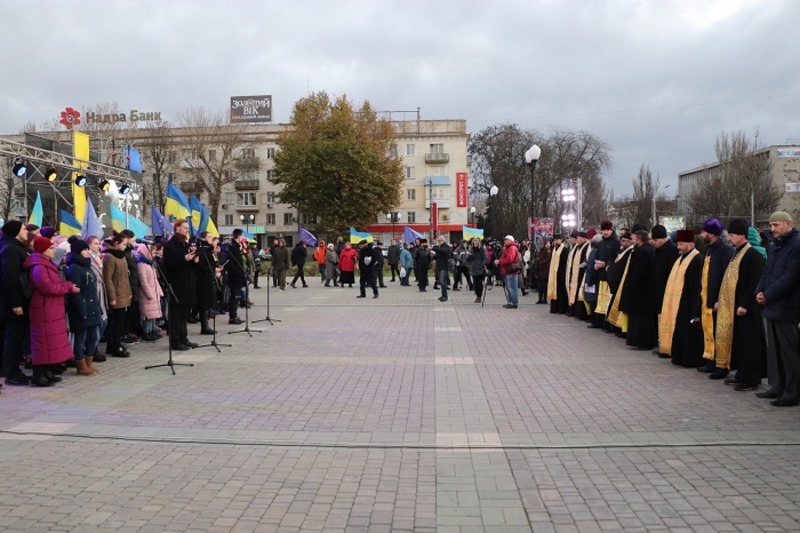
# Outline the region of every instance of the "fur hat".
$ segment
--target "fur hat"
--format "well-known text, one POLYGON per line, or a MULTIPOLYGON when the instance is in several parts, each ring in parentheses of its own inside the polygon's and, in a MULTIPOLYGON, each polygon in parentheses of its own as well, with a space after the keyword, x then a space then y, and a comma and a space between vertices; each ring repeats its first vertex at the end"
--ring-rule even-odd
POLYGON ((676 242, 692 243, 696 242, 695 241, 695 236, 694 231, 690 230, 677 230, 676 242))
POLYGON ((720 236, 724 230, 724 226, 720 220, 716 218, 711 218, 704 222, 702 227, 702 231, 709 233, 716 236, 720 236))
POLYGON ((613 224, 611 220, 606 219, 601 222, 600 226, 601 230, 612 230, 613 228, 613 224))
POLYGON ((741 218, 737 218, 730 221, 727 230, 729 234, 744 235, 748 235, 749 230, 749 226, 746 220, 741 218))
POLYGON ((33 241, 33 247, 35 252, 41 254, 50 248, 53 244, 51 239, 41 236, 37 236, 33 241))

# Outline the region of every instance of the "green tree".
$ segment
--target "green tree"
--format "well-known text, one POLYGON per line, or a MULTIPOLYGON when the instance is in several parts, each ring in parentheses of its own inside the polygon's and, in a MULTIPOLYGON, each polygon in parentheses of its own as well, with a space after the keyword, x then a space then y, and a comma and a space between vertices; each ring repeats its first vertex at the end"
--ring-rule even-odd
POLYGON ((394 138, 394 129, 389 121, 380 119, 366 100, 357 111, 344 95, 333 99, 324 92, 319 92, 295 102, 289 130, 279 136, 278 143, 280 149, 274 157, 274 183, 284 185, 279 195, 280 202, 294 206, 300 213, 315 215, 318 230, 345 234, 350 225, 361 228, 376 221, 379 213, 389 212, 399 204, 403 179, 402 162, 389 150, 394 138))

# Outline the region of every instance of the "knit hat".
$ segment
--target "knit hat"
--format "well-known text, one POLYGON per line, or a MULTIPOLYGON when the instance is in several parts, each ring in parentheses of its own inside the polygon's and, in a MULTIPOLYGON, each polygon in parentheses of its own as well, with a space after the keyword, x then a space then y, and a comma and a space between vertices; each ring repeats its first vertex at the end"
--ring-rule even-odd
POLYGON ((667 238, 667 233, 666 228, 662 225, 659 224, 652 227, 651 236, 654 240, 655 239, 667 238))
POLYGON ((720 236, 724 230, 724 226, 720 220, 715 218, 711 218, 704 222, 702 229, 702 231, 709 233, 716 236, 720 236))
POLYGON ((778 222, 792 222, 791 216, 787 212, 779 211, 772 214, 769 219, 769 223, 778 222))
POLYGON ((33 247, 35 252, 41 254, 50 248, 53 244, 51 239, 41 236, 37 236, 33 241, 33 247))
POLYGON ((695 236, 694 231, 690 230, 677 230, 676 242, 692 243, 696 242, 695 241, 695 236))
POLYGON ((597 236, 597 232, 595 228, 591 228, 586 232, 587 234, 587 238, 591 240, 593 239, 596 234, 597 236))
POLYGON ((11 237, 15 237, 19 234, 21 230, 23 225, 21 221, 17 220, 8 220, 2 227, 2 231, 4 235, 11 237))
POLYGON ((56 230, 54 227, 48 226, 43 226, 40 230, 40 235, 46 238, 50 239, 56 234, 56 230))
POLYGON ((504 239, 505 240, 511 240, 512 242, 515 241, 514 237, 511 235, 506 235, 504 239))
POLYGON ((577 234, 577 237, 586 238, 588 238, 588 236, 587 232, 583 231, 579 231, 577 234))
POLYGON ((728 234, 744 235, 748 235, 749 230, 749 226, 746 220, 740 218, 731 220, 728 226, 728 234))
POLYGON ((603 220, 600 225, 602 231, 603 230, 611 230, 613 229, 613 225, 612 221, 607 219, 608 220, 603 220))
POLYGON ((67 240, 70 244, 70 252, 74 255, 79 255, 82 250, 89 249, 88 243, 84 240, 77 236, 72 236, 67 240))
POLYGON ((578 236, 578 232, 577 230, 573 230, 570 234, 569 237, 572 238, 577 238, 578 236))

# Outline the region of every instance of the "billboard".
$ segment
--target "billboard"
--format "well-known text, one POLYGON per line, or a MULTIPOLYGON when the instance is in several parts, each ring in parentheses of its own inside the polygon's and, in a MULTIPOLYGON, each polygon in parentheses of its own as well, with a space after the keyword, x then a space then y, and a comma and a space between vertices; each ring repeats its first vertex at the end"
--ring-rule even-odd
POLYGON ((466 207, 468 203, 468 197, 467 172, 456 172, 456 191, 457 207, 466 207))
POLYGON ((272 121, 271 113, 272 109, 271 95, 260 95, 258 96, 237 96, 231 97, 230 110, 230 123, 267 123, 272 121))

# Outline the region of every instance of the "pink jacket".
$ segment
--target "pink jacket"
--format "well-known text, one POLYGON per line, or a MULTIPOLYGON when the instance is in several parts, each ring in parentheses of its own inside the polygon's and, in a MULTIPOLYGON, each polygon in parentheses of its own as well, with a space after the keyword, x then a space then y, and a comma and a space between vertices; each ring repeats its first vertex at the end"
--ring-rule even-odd
POLYGON ((140 282, 140 291, 139 306, 142 319, 156 319, 162 317, 160 300, 164 293, 158 281, 154 267, 147 262, 152 262, 152 256, 146 245, 140 244, 136 250, 139 256, 144 258, 145 261, 139 260, 138 265, 138 271, 140 282))
POLYGON ((30 269, 30 279, 35 290, 29 306, 29 317, 32 353, 32 361, 33 365, 58 364, 73 358, 73 352, 67 332, 65 304, 65 296, 71 292, 73 284, 61 279, 57 267, 48 259, 38 253, 33 253, 24 263, 23 268, 30 269))

